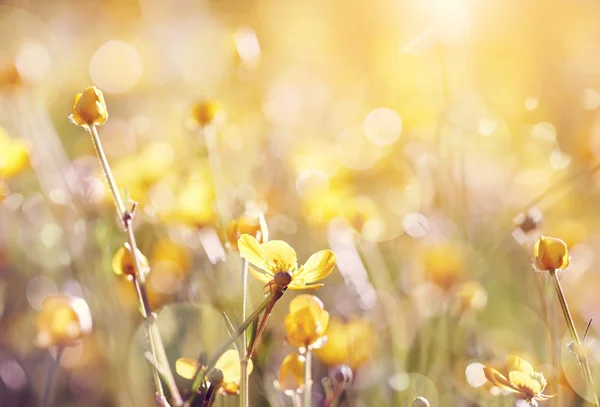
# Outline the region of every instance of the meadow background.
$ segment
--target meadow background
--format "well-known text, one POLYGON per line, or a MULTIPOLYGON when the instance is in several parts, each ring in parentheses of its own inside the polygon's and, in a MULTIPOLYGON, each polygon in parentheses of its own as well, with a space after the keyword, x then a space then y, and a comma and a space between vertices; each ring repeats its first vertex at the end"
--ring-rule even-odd
MULTIPOLYGON (((35 346, 36 316, 46 295, 59 291, 85 297, 94 318, 94 333, 66 351, 55 381, 54 406, 154 406, 151 376, 134 289, 112 272, 111 261, 124 240, 88 134, 68 121, 74 95, 93 84, 104 92, 110 118, 98 129, 119 186, 139 204, 134 226, 140 249, 150 260, 149 291, 170 360, 212 352, 228 337, 221 310, 239 325, 241 301, 240 259, 227 242, 225 227, 251 204, 264 211, 271 239, 283 239, 296 249, 300 263, 326 247, 337 253, 337 267, 316 294, 339 327, 313 365, 314 392, 322 394, 320 380, 335 363, 351 365, 355 379, 340 401, 341 406, 409 406, 415 396, 427 397, 431 406, 513 406, 514 397, 499 394, 482 380, 480 364, 501 367, 509 354, 524 357, 547 377, 548 406, 583 406, 583 384, 549 277, 532 269, 531 247, 541 234, 562 238, 569 246, 573 264, 560 276, 580 334, 594 317, 587 335, 592 369, 600 373, 600 351, 594 343, 600 327, 599 204, 600 104, 600 3, 590 0, 326 0, 81 0, 7 0, 0 2, 0 407, 37 406, 53 354, 35 346), (214 139, 191 126, 190 108, 200 101, 216 101, 220 107, 214 139)), ((283 320, 294 292, 287 292, 276 306, 255 359, 250 382, 251 406, 291 405, 290 399, 273 386, 282 360, 292 349, 284 340, 283 320)), ((249 279, 251 304, 262 302, 262 283, 249 279)), ((218 397, 216 406, 238 406, 237 396, 218 397)), ((182 390, 191 383, 177 378, 182 390)))

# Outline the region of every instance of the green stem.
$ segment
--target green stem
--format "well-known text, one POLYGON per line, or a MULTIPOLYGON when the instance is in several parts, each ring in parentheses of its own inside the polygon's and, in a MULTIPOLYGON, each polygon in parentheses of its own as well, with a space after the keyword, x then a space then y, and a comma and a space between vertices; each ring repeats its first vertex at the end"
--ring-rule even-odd
MULTIPOLYGON (((245 332, 242 336, 242 345, 240 351, 241 370, 240 387, 240 403, 241 407, 249 407, 248 374, 248 368, 247 347, 248 337, 245 332)), ((242 291, 243 295, 242 304, 242 320, 246 321, 248 288, 248 263, 246 259, 242 257, 242 291)))
POLYGON ((190 404, 195 398, 197 394, 197 390, 207 373, 212 369, 219 358, 237 339, 241 335, 245 333, 245 331, 252 323, 267 307, 272 301, 274 295, 269 295, 259 306, 242 324, 220 348, 215 352, 207 364, 206 369, 199 370, 193 382, 192 390, 188 404, 190 404))
POLYGON ((568 307, 564 293, 556 272, 553 268, 550 273, 560 304, 572 341, 574 342, 576 354, 580 365, 587 389, 588 396, 595 407, 599 407, 599 401, 594 389, 593 378, 585 350, 582 351, 582 344, 578 335, 572 316, 568 307))
POLYGON ((57 350, 56 359, 52 361, 45 384, 43 396, 41 406, 43 407, 47 407, 50 403, 51 394, 55 375, 56 375, 56 371, 60 364, 60 360, 64 351, 64 347, 59 347, 57 350))
POLYGON ((293 406, 296 407, 302 407, 302 402, 299 394, 295 392, 293 393, 292 393, 290 397, 292 398, 293 406))
POLYGON ((311 375, 312 365, 312 352, 309 346, 306 351, 305 358, 305 370, 304 381, 305 385, 304 396, 304 407, 311 407, 312 385, 312 379, 311 375))
MULTIPOLYGON (((134 268, 135 272, 134 281, 147 327, 147 333, 150 350, 155 362, 160 364, 165 372, 164 376, 176 406, 183 406, 183 400, 179 392, 169 363, 166 359, 166 353, 157 328, 155 328, 156 320, 154 314, 152 313, 145 285, 145 272, 142 268, 132 224, 135 203, 131 212, 127 210, 120 195, 119 190, 113 175, 102 145, 96 126, 91 124, 89 131, 103 172, 108 183, 111 194, 115 203, 117 214, 122 222, 134 261, 134 268)), ((156 395, 159 402, 164 404, 166 400, 160 378, 160 374, 156 366, 152 366, 153 373, 156 389, 156 395)))

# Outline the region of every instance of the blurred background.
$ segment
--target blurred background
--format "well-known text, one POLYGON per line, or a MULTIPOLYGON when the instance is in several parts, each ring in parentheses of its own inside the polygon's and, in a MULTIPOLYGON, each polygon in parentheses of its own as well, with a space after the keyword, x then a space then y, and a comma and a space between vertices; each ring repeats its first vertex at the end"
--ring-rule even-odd
MULTIPOLYGON (((35 346, 37 314, 46 295, 60 291, 86 298, 94 319, 94 333, 64 353, 56 379, 53 406, 154 406, 151 374, 133 285, 112 273, 111 259, 124 240, 88 134, 68 121, 74 95, 93 84, 104 92, 110 118, 99 130, 119 187, 140 204, 134 223, 139 246, 151 263, 148 288, 170 360, 213 352, 228 336, 221 310, 239 325, 241 305, 240 258, 228 245, 224 228, 251 203, 264 211, 271 239, 283 239, 296 249, 300 265, 315 251, 329 248, 337 254, 338 266, 317 294, 331 315, 329 342, 318 354, 313 371, 316 406, 322 399, 320 381, 334 365, 346 363, 354 370, 354 382, 339 403, 343 406, 407 406, 416 395, 426 397, 432 406, 512 406, 516 401, 486 384, 480 364, 501 367, 509 354, 524 357, 546 376, 552 406, 582 406, 583 384, 549 277, 531 268, 531 246, 542 233, 563 239, 569 245, 573 263, 561 278, 581 336, 590 318, 594 318, 588 334, 592 368, 600 373, 600 353, 593 340, 600 328, 598 228, 600 129, 600 3, 590 0, 327 0, 81 0, 5 0, 0 3, 0 407, 37 406, 55 353, 35 346), (220 108, 213 138, 195 128, 191 108, 200 101, 216 101, 220 108)), ((274 309, 250 376, 251 406, 291 406, 291 400, 273 386, 281 361, 294 349, 285 343, 283 321, 294 293, 288 292, 274 309)), ((251 304, 262 302, 262 283, 250 278, 251 304)), ((236 395, 218 398, 217 406, 238 406, 236 395)), ((190 382, 178 377, 181 390, 190 389, 190 382)))

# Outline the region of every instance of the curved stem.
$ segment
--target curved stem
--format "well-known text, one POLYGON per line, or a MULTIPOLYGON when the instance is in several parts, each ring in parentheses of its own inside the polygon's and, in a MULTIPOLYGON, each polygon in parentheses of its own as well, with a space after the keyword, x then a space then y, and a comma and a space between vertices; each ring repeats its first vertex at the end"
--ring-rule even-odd
POLYGON ((593 378, 585 350, 582 351, 582 344, 580 340, 570 311, 561 285, 557 275, 556 270, 550 270, 550 273, 560 304, 571 338, 574 343, 576 354, 580 365, 587 389, 587 396, 591 399, 592 403, 595 407, 599 407, 599 401, 594 389, 593 378))
POLYGON ((302 402, 299 394, 295 392, 289 396, 292 398, 293 406, 296 407, 302 407, 302 402))
POLYGON ((305 358, 305 370, 304 381, 305 385, 304 396, 304 407, 311 407, 312 385, 311 368, 312 370, 312 352, 309 346, 306 351, 305 358))
MULTIPOLYGON (((163 376, 176 406, 183 406, 183 400, 177 388, 173 374, 164 349, 156 323, 156 319, 151 309, 145 284, 145 270, 142 269, 132 224, 136 204, 134 204, 131 211, 127 210, 121 197, 101 142, 96 126, 92 125, 88 128, 99 161, 114 201, 117 213, 122 223, 131 252, 133 256, 135 273, 134 280, 138 297, 146 323, 148 342, 153 359, 165 372, 163 376)), ((156 397, 162 405, 166 402, 158 368, 153 364, 152 368, 156 391, 156 397)))
POLYGON ((43 407, 49 406, 54 379, 58 367, 59 367, 61 358, 65 347, 59 347, 57 351, 56 358, 51 364, 46 381, 41 405, 43 407))
MULTIPOLYGON (((240 385, 240 403, 241 407, 249 407, 248 374, 248 358, 246 358, 248 337, 245 332, 242 336, 242 345, 240 351, 241 370, 240 385)), ((242 257, 242 291, 243 295, 242 304, 242 321, 246 320, 247 305, 248 277, 248 263, 246 259, 242 257)))

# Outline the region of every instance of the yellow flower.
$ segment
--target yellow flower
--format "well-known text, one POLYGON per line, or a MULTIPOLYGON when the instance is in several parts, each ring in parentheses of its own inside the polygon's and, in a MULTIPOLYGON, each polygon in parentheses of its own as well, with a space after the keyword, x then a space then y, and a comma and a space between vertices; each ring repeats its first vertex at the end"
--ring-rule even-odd
POLYGON ((194 175, 190 181, 178 192, 174 205, 161 211, 160 216, 162 220, 168 223, 177 223, 199 228, 213 223, 215 219, 214 202, 214 190, 212 186, 212 182, 207 178, 207 174, 201 173, 194 175))
POLYGON ((457 286, 456 295, 459 303, 460 311, 463 312, 469 310, 480 311, 487 305, 487 292, 481 284, 475 281, 468 281, 457 286))
POLYGON ((102 91, 101 91, 94 86, 92 86, 85 89, 83 93, 80 93, 75 96, 72 109, 73 113, 69 117, 74 124, 81 126, 103 125, 106 121, 108 117, 108 114, 102 91))
POLYGON ((0 126, 0 178, 11 178, 19 174, 28 167, 29 161, 29 151, 25 144, 22 141, 10 138, 6 132, 0 126))
POLYGON ((239 218, 232 221, 229 225, 226 232, 228 242, 234 250, 238 250, 237 241, 244 234, 250 235, 256 238, 259 243, 263 243, 268 241, 268 229, 263 214, 259 212, 255 213, 248 212, 239 218))
POLYGON ((0 71, 0 88, 13 89, 19 88, 23 85, 23 81, 21 76, 15 64, 14 63, 10 63, 4 67, 0 71))
POLYGON ((253 265, 261 270, 259 271, 251 267, 250 271, 254 277, 268 284, 273 282, 277 273, 289 273, 291 280, 287 287, 293 290, 314 289, 319 288, 324 285, 314 283, 323 279, 329 275, 335 266, 336 260, 335 254, 329 250, 322 250, 312 255, 302 267, 298 268, 296 253, 286 242, 275 240, 260 244, 253 236, 244 233, 238 241, 238 247, 241 255, 253 265))
POLYGON ((291 394, 301 392, 304 388, 304 374, 305 358, 297 353, 292 353, 285 357, 280 367, 280 369, 277 382, 275 384, 277 388, 283 391, 287 394, 291 394))
POLYGON ((487 366, 483 368, 485 376, 489 382, 501 389, 509 391, 530 403, 534 400, 542 401, 550 398, 554 396, 542 394, 547 382, 542 373, 535 371, 530 363, 516 356, 510 356, 507 362, 508 378, 496 370, 487 366))
POLYGON ((446 291, 451 289, 464 273, 464 260, 462 247, 453 243, 448 242, 431 246, 426 249, 423 255, 424 266, 427 277, 430 281, 446 291))
POLYGON ((45 298, 42 303, 42 309, 38 315, 37 320, 37 335, 36 339, 37 345, 43 348, 54 346, 63 347, 73 345, 83 337, 91 333, 92 329, 92 319, 90 310, 84 299, 78 297, 60 294, 52 294, 45 298))
POLYGON ((534 267, 539 271, 562 270, 566 269, 570 262, 570 258, 567 246, 563 241, 557 238, 542 236, 535 244, 533 250, 534 267))
POLYGON ((356 369, 371 358, 375 349, 375 333, 373 325, 368 321, 360 318, 345 322, 332 317, 325 332, 327 336, 327 341, 322 349, 316 349, 315 353, 321 362, 328 367, 332 367, 343 364, 348 365, 351 369, 356 369))
POLYGON ((200 101, 192 105, 190 113, 189 122, 191 127, 194 128, 203 127, 211 124, 215 122, 215 120, 220 118, 224 115, 220 105, 213 101, 200 101))
POLYGON ((324 310, 324 306, 320 299, 314 296, 306 294, 301 294, 293 299, 290 304, 290 313, 285 317, 284 324, 287 335, 286 340, 293 346, 298 347, 302 351, 309 348, 314 349, 322 347, 326 341, 324 334, 329 322, 329 316, 328 312, 324 310))
MULTIPOLYGON (((115 274, 125 276, 132 279, 135 275, 134 257, 128 243, 127 243, 119 248, 113 257, 112 262, 112 267, 115 274)), ((147 274, 149 272, 148 259, 136 248, 138 260, 140 261, 141 270, 147 274)))
MULTIPOLYGON (((238 351, 231 349, 225 352, 218 360, 215 365, 215 369, 221 370, 223 374, 223 379, 220 385, 220 391, 225 394, 237 394, 239 391, 239 383, 241 376, 241 369, 239 355, 238 351)), ((176 362, 176 372, 182 377, 189 380, 193 380, 199 369, 205 369, 197 360, 188 358, 179 358, 176 362)), ((248 362, 248 375, 253 371, 253 364, 250 359, 248 362)))

